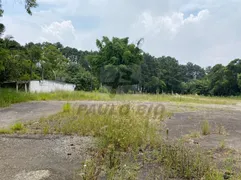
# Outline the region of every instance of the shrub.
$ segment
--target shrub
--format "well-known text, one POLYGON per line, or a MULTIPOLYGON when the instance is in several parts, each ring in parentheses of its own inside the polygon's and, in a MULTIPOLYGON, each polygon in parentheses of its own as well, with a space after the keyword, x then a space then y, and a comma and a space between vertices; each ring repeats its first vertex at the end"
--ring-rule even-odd
POLYGON ((202 135, 209 135, 210 133, 210 125, 208 121, 206 119, 204 122, 203 120, 201 127, 202 131, 202 135))
POLYGON ((22 123, 19 122, 15 123, 15 124, 11 126, 11 130, 15 132, 18 131, 20 131, 24 129, 24 125, 22 123))
POLYGON ((108 95, 109 91, 106 87, 102 86, 99 88, 99 92, 102 93, 107 93, 108 95))
POLYGON ((70 103, 67 103, 63 105, 63 112, 70 112, 71 111, 71 107, 70 103))

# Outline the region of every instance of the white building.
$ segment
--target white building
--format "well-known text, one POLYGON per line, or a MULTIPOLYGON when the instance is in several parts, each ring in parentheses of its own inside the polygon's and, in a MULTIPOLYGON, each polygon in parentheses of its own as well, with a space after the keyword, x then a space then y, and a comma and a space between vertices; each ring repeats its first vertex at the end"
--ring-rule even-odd
POLYGON ((46 92, 63 91, 74 91, 76 86, 77 85, 61 82, 56 81, 42 80, 39 81, 37 80, 33 81, 30 81, 28 87, 28 91, 34 93, 46 92))

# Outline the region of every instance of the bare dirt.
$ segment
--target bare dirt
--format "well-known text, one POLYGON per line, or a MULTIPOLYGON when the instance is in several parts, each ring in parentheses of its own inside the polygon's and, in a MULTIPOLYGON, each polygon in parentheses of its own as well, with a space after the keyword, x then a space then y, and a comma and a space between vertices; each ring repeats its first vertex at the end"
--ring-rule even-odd
MULTIPOLYGON (((94 146, 94 142, 92 138, 88 137, 66 136, 56 136, 50 135, 46 136, 38 135, 0 135, 0 180, 71 180, 77 178, 81 164, 88 154, 88 150, 94 146)), ((167 119, 163 122, 164 126, 169 129, 169 133, 168 138, 173 139, 177 139, 193 132, 201 132, 201 125, 204 120, 210 121, 211 134, 207 136, 202 136, 198 138, 190 138, 190 142, 194 142, 203 148, 214 149, 220 147, 220 142, 225 141, 225 147, 235 150, 237 155, 241 150, 241 105, 205 105, 162 103, 165 107, 166 111, 174 112, 173 116, 167 119), (219 134, 220 126, 226 133, 219 134)), ((42 102, 34 102, 15 104, 10 107, 0 109, 0 128, 8 127, 12 124, 19 121, 24 122, 32 120, 37 120, 42 117, 51 115, 60 112, 65 101, 44 101, 42 102)), ((83 101, 70 102, 76 106, 81 105, 91 105, 105 102, 83 101)), ((142 104, 148 105, 152 104, 156 105, 159 103, 149 103, 146 102, 142 104)))

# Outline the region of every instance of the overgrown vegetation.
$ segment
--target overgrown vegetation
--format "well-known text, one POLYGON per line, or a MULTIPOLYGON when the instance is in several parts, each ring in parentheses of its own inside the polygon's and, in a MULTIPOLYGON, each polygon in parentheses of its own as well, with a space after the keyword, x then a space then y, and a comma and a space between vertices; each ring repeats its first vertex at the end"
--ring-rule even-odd
POLYGON ((17 92, 11 89, 0 89, 0 107, 5 107, 10 105, 16 103, 31 101, 59 100, 71 101, 80 100, 86 100, 109 101, 143 101, 166 102, 189 103, 212 104, 235 104, 240 101, 238 97, 237 98, 211 97, 200 96, 184 95, 174 95, 162 94, 158 95, 144 94, 120 94, 112 95, 108 93, 102 93, 97 91, 91 92, 78 91, 72 92, 64 92, 42 93, 33 93, 17 92))
MULTIPOLYGON (((93 136, 97 141, 97 149, 93 149, 91 153, 91 157, 84 162, 81 168, 81 179, 92 180, 100 178, 111 179, 167 179, 171 178, 217 180, 223 178, 223 173, 217 170, 215 164, 210 161, 210 157, 203 151, 196 147, 190 147, 179 142, 172 142, 162 137, 161 118, 150 120, 149 116, 144 116, 135 113, 133 105, 128 104, 115 107, 111 114, 102 110, 101 113, 94 113, 97 111, 87 111, 80 108, 75 110, 67 105, 69 110, 47 118, 43 118, 37 123, 25 124, 26 132, 31 133, 76 135, 87 136, 93 136), (123 107, 130 108, 130 111, 123 111, 123 107)), ((165 118, 169 113, 165 112, 164 115, 157 116, 165 118)))
POLYGON ((5 128, 0 128, 0 134, 11 134, 13 132, 9 129, 5 128))
POLYGON ((46 132, 53 134, 59 133, 67 135, 76 134, 82 136, 92 136, 101 138, 101 145, 105 148, 110 145, 114 145, 114 147, 123 150, 128 150, 128 148, 135 149, 141 145, 147 143, 154 144, 154 141, 158 139, 157 131, 158 127, 155 121, 151 122, 146 118, 144 118, 136 113, 127 111, 125 111, 132 107, 128 104, 118 107, 115 106, 113 111, 110 112, 105 111, 104 107, 99 107, 104 109, 96 111, 87 111, 80 109, 71 110, 70 104, 65 104, 63 109, 67 110, 58 114, 45 119, 46 118, 42 118, 36 126, 30 125, 31 129, 39 129, 39 133, 47 134, 46 132), (104 112, 102 113, 96 113, 98 112, 104 112))
POLYGON ((202 135, 209 135, 211 132, 211 130, 209 122, 206 120, 204 121, 203 121, 201 125, 202 135))
POLYGON ((70 103, 65 103, 67 104, 64 104, 63 108, 63 112, 70 112, 71 111, 71 107, 70 103))
POLYGON ((11 126, 11 130, 14 132, 20 131, 24 129, 24 125, 22 123, 18 122, 16 123, 15 124, 11 126))
POLYGON ((0 89, 0 107, 5 107, 15 103, 17 103, 31 101, 36 100, 36 96, 33 94, 18 92, 14 91, 16 90, 6 89, 0 89))
POLYGON ((12 125, 8 128, 0 128, 0 134, 6 134, 19 133, 23 133, 25 132, 25 128, 23 123, 19 122, 16 122, 16 123, 12 125))

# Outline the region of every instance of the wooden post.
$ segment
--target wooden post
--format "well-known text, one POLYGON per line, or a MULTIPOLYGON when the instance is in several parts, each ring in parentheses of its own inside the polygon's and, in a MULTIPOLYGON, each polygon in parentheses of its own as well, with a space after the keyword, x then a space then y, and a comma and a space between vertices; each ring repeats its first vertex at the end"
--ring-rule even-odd
POLYGON ((18 82, 16 82, 16 90, 18 93, 18 82))
POLYGON ((28 92, 27 87, 27 83, 25 83, 25 92, 28 92))

